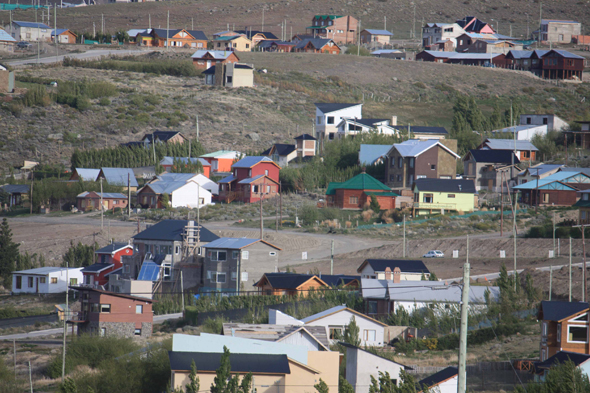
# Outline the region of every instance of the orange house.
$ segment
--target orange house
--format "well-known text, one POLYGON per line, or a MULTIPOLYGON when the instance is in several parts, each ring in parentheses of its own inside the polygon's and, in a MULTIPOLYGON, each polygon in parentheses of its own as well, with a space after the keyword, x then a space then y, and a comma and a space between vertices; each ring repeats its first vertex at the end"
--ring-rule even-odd
POLYGON ((59 44, 75 44, 76 42, 77 35, 67 29, 56 29, 52 31, 51 38, 52 36, 52 41, 55 42, 55 36, 57 33, 57 40, 59 44))
POLYGON ((351 289, 360 287, 360 276, 336 275, 321 275, 319 276, 306 274, 286 273, 265 273, 263 276, 254 286, 258 288, 259 294, 266 295, 280 296, 285 295, 290 296, 299 295, 307 295, 310 291, 314 291, 332 287, 341 287, 351 289))
POLYGON ((169 44, 170 47, 176 47, 202 49, 206 49, 208 40, 206 36, 202 31, 179 29, 152 29, 150 35, 154 38, 150 46, 165 47, 169 44))
POLYGON ((327 203, 328 207, 337 207, 341 209, 350 209, 359 210, 364 208, 365 204, 370 203, 372 198, 376 198, 381 210, 395 209, 395 198, 399 195, 392 192, 390 188, 371 176, 363 172, 345 182, 340 183, 336 182, 329 183, 326 193, 327 203))
POLYGON ((166 156, 161 160, 160 164, 166 172, 171 172, 175 164, 175 161, 181 164, 187 164, 190 159, 191 164, 192 163, 200 162, 202 166, 203 170, 202 174, 208 178, 210 178, 211 166, 209 162, 202 158, 177 157, 177 158, 166 156))
POLYGON ((239 62, 239 58, 233 51, 217 50, 197 50, 191 57, 193 64, 196 69, 200 69, 205 70, 210 68, 218 63, 235 63, 239 62))
POLYGON ((293 51, 296 52, 317 53, 334 54, 340 54, 341 48, 331 39, 313 38, 315 39, 306 39, 300 42, 294 47, 293 51))
POLYGON ((541 330, 540 355, 540 360, 545 361, 550 357, 561 351, 565 351, 586 354, 590 354, 589 323, 590 308, 588 302, 542 301, 541 306, 539 310, 537 319, 542 321, 541 330))
MULTIPOLYGON (((81 211, 86 211, 99 210, 101 201, 101 193, 92 191, 90 192, 83 192, 77 196, 77 208, 81 211)), ((102 202, 105 210, 120 208, 122 209, 127 207, 128 201, 127 196, 121 193, 102 193, 102 202)))
POLYGON ((244 156, 242 153, 235 151, 220 150, 215 152, 206 154, 199 157, 205 160, 211 165, 210 170, 212 172, 227 172, 225 173, 233 172, 231 166, 241 158, 244 156))

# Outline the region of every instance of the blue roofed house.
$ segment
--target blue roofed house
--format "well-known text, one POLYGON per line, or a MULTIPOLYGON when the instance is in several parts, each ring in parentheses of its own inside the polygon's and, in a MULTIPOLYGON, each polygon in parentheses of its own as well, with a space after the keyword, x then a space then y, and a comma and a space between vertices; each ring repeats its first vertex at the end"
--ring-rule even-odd
POLYGON ((382 163, 386 160, 387 154, 391 148, 391 145, 379 145, 361 144, 359 154, 359 164, 362 166, 368 166, 377 165, 382 163))
POLYGON ((361 31, 360 36, 361 43, 370 44, 372 43, 375 44, 387 45, 390 44, 390 41, 394 34, 386 30, 365 29, 361 31))
POLYGON ((100 171, 97 180, 101 179, 105 180, 108 185, 113 186, 117 186, 122 187, 124 191, 129 190, 133 192, 137 191, 138 185, 134 172, 131 168, 108 168, 104 167, 100 169, 100 171))
POLYGON ((69 179, 71 181, 76 181, 93 182, 98 180, 98 176, 100 173, 100 169, 86 168, 74 168, 71 175, 69 179))
POLYGON ((43 23, 22 21, 14 21, 13 19, 12 23, 6 25, 4 29, 6 31, 14 38, 18 41, 50 41, 52 31, 51 27, 43 23))
POLYGON ((246 288, 250 291, 251 286, 255 283, 267 272, 272 272, 278 269, 280 248, 266 241, 260 239, 240 238, 227 238, 220 238, 205 245, 206 252, 204 262, 201 292, 213 292, 238 293, 246 288))
POLYGON ((8 201, 6 202, 9 207, 23 205, 25 201, 29 201, 30 186, 26 184, 7 184, 0 187, 0 194, 4 193, 8 195, 7 197, 8 201))
POLYGON ((1 29, 0 30, 0 51, 2 51, 11 53, 14 51, 14 47, 16 43, 17 42, 15 38, 5 31, 1 29))
POLYGON ((77 35, 68 29, 54 29, 51 34, 52 40, 54 43, 55 41, 55 36, 57 35, 57 39, 58 43, 63 44, 75 44, 76 42, 77 35))
POLYGON ((101 202, 104 210, 109 210, 118 208, 123 209, 128 206, 128 196, 121 193, 108 193, 104 192, 102 193, 93 191, 89 192, 86 191, 77 195, 76 200, 76 207, 78 210, 83 212, 100 210, 101 202))
POLYGON ((560 171, 541 179, 537 179, 512 187, 515 191, 520 193, 522 203, 532 206, 574 206, 580 197, 577 191, 590 189, 590 177, 584 173, 575 171, 570 172, 566 171, 560 171))

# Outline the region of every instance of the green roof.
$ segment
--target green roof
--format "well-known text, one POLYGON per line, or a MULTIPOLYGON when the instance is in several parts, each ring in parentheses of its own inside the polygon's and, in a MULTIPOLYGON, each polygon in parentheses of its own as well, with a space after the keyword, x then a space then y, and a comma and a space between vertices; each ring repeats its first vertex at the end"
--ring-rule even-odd
POLYGON ((391 192, 391 189, 384 184, 373 177, 365 173, 362 173, 342 183, 330 183, 327 190, 326 195, 332 195, 336 189, 345 189, 368 190, 381 190, 391 192))
POLYGON ((219 36, 214 38, 215 41, 230 41, 232 40, 240 37, 240 35, 237 35, 233 36, 219 36))
POLYGON ((306 29, 325 29, 330 26, 308 26, 310 27, 306 27, 306 29))
POLYGON ((314 19, 322 19, 326 20, 327 19, 333 20, 334 19, 340 18, 343 16, 339 15, 316 15, 315 14, 314 19))
POLYGON ((590 200, 584 200, 580 199, 580 200, 573 205, 573 206, 578 207, 590 207, 590 200))
POLYGON ((364 193, 370 196, 385 196, 394 197, 398 197, 399 195, 395 193, 390 191, 391 192, 366 192, 364 193))

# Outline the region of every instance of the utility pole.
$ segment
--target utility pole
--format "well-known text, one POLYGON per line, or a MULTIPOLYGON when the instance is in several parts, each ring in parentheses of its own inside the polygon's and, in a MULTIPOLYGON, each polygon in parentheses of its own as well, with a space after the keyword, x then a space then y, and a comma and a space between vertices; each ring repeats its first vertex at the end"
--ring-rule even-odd
POLYGON ((129 218, 131 214, 131 199, 130 182, 130 174, 128 173, 128 208, 128 214, 129 218))
POLYGON ((180 281, 181 289, 182 307, 182 311, 184 314, 185 308, 184 292, 183 281, 183 273, 181 269, 180 274, 180 281))
POLYGON ((33 194, 34 176, 34 172, 31 172, 32 179, 31 182, 31 187, 30 204, 30 213, 32 216, 33 212, 33 194))
POLYGON ((56 16, 57 14, 57 8, 55 5, 54 14, 54 35, 55 39, 56 57, 56 63, 58 60, 58 43, 57 24, 56 16))
POLYGON ((359 18, 358 25, 358 30, 357 47, 357 56, 360 56, 360 37, 361 25, 361 21, 359 18))
POLYGON ((569 302, 573 301, 572 300, 572 241, 571 243, 572 238, 570 236, 569 241, 569 252, 570 250, 569 257, 569 302))
POLYGON ((503 199, 504 187, 504 171, 502 171, 501 174, 501 187, 500 204, 501 224, 501 229, 500 227, 501 233, 501 238, 503 235, 503 229, 504 217, 503 210, 504 203, 503 199))
POLYGON ((413 21, 412 38, 415 39, 416 37, 416 29, 415 25, 416 19, 416 5, 414 1, 413 3, 414 7, 413 8, 413 21))
POLYGON ((331 252, 330 269, 330 274, 333 275, 333 271, 334 255, 334 240, 332 240, 331 243, 331 252))
POLYGON ((403 220, 403 258, 406 258, 406 216, 404 213, 403 220))
POLYGON ((191 18, 191 29, 194 30, 194 18, 191 18))
POLYGON ((555 236, 556 225, 555 218, 555 211, 553 211, 553 253, 554 259, 556 255, 555 252, 555 245, 556 241, 555 236))
POLYGON ((549 301, 553 300, 552 299, 552 264, 550 267, 550 273, 549 290, 549 301))
POLYGON ((17 353, 16 350, 16 339, 13 339, 13 346, 14 370, 15 380, 17 379, 16 364, 17 353))
POLYGON ((31 369, 31 365, 30 361, 28 361, 29 375, 30 393, 33 393, 32 373, 31 369))
POLYGON ((196 139, 198 143, 199 140, 199 126, 198 115, 195 115, 196 119, 196 139))
POLYGON ((586 268, 587 270, 586 259, 585 237, 585 227, 590 227, 590 224, 584 224, 582 225, 573 226, 573 227, 580 228, 582 232, 582 236, 583 256, 583 287, 582 302, 586 302, 587 288, 587 273, 586 268))
POLYGON ((167 16, 167 26, 166 43, 166 50, 169 50, 169 11, 168 9, 167 16))
MULTIPOLYGON (((263 193, 261 188, 260 193, 260 239, 263 240, 263 193)), ((264 182, 263 185, 264 187, 264 182)))
MULTIPOLYGON (((261 31, 264 31, 264 19, 265 7, 266 7, 264 4, 262 11, 262 24, 261 31)), ((228 29, 229 31, 229 28, 228 29)))
POLYGON ((463 283, 462 294, 461 311, 460 334, 459 362, 458 383, 458 393, 466 393, 466 362, 467 340, 468 318, 469 285, 470 268, 469 259, 469 236, 467 236, 467 252, 466 261, 463 268, 463 283))
POLYGON ((100 178, 100 208, 99 206, 101 213, 101 232, 103 231, 104 227, 103 207, 103 191, 102 182, 102 178, 100 178))
POLYGON ((385 15, 384 18, 384 30, 387 30, 387 20, 385 15))
POLYGON ((514 199, 513 220, 513 228, 514 250, 514 276, 515 274, 514 286, 516 291, 516 284, 517 278, 516 280, 517 270, 517 240, 516 235, 517 237, 516 228, 516 214, 517 200, 517 196, 515 195, 514 199))
POLYGON ((63 325, 63 339, 62 362, 62 385, 65 380, 65 373, 66 351, 66 345, 67 325, 67 321, 69 302, 68 296, 69 294, 69 274, 68 276, 69 268, 69 262, 66 258, 66 303, 63 316, 64 320, 63 325))
POLYGON ((282 185, 280 181, 279 182, 279 194, 280 212, 280 226, 282 229, 282 185))
POLYGON ((148 14, 149 22, 148 27, 149 25, 149 29, 151 29, 151 14, 148 14))

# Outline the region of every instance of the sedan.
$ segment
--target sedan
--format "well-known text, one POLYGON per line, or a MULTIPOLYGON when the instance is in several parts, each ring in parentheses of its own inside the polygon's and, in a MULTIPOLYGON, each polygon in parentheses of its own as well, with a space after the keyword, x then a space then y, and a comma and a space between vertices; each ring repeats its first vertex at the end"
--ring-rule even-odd
POLYGON ((17 43, 17 47, 20 49, 27 49, 33 47, 31 46, 33 45, 26 41, 22 41, 17 43))
POLYGON ((442 258, 444 257, 444 253, 442 251, 438 250, 432 250, 423 255, 423 258, 442 258))

